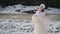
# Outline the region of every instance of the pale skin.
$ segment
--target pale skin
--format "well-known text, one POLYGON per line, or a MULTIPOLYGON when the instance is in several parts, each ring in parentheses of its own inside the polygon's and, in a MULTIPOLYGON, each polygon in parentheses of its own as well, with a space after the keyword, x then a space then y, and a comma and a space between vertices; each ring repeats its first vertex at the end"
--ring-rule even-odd
MULTIPOLYGON (((36 14, 35 13, 32 17, 32 20, 34 24, 35 29, 34 30, 34 34, 48 34, 46 27, 47 27, 49 20, 49 19, 44 16, 39 16, 37 15, 38 13, 36 14)), ((40 14, 41 13, 45 12, 41 10, 45 10, 44 9, 42 5, 41 8, 40 6, 38 10, 40 14)))
POLYGON ((39 7, 38 11, 41 13, 44 11, 41 10, 45 10, 44 9, 43 6, 39 7))

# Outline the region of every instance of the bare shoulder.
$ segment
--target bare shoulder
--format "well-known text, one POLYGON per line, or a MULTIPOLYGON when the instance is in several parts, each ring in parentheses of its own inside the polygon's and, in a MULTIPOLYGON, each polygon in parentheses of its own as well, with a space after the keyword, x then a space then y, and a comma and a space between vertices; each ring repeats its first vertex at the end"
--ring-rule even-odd
POLYGON ((32 19, 34 19, 38 17, 36 16, 38 15, 34 14, 32 15, 32 19))
POLYGON ((37 20, 37 15, 33 14, 32 19, 33 22, 36 22, 37 20))

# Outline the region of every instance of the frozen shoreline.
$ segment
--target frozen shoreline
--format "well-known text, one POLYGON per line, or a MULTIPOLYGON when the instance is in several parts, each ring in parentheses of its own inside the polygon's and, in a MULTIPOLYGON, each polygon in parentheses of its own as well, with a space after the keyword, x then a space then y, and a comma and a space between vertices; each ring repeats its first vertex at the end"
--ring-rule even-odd
MULTIPOLYGON (((37 11, 39 7, 40 6, 26 6, 19 4, 18 5, 8 6, 4 8, 1 8, 0 6, 0 13, 1 13, 5 14, 3 13, 12 14, 28 14, 23 12, 26 11, 37 11)), ((46 12, 50 14, 60 14, 60 9, 48 7, 48 9, 45 9, 45 13, 46 12)))

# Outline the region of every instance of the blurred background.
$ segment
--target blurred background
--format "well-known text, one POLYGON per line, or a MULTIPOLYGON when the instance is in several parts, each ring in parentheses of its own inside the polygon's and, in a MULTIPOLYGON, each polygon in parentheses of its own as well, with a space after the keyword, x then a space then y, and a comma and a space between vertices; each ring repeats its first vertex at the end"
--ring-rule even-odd
POLYGON ((9 6, 10 4, 11 6, 14 5, 21 4, 30 6, 35 5, 33 6, 37 5, 41 5, 39 4, 43 3, 48 7, 53 7, 60 8, 60 4, 59 6, 60 2, 59 3, 60 0, 1 0, 0 2, 0 6, 5 7, 9 6))
MULTIPOLYGON (((40 4, 43 3, 46 5, 45 13, 46 11, 48 14, 60 14, 60 0, 0 0, 0 34, 35 34, 33 33, 34 31, 34 25, 31 19, 32 15, 38 10, 40 4)), ((49 33, 53 33, 54 34, 58 33, 59 34, 60 32, 60 25, 58 25, 56 26, 56 22, 55 25, 54 25, 50 27, 51 29, 50 28, 49 33), (55 29, 57 28, 53 29, 55 26, 58 27, 59 28, 55 29), (53 26, 54 26, 54 27, 53 28, 53 26), (57 31, 57 29, 58 29, 58 30, 57 31), (55 30, 56 30, 56 31, 55 32, 55 30)), ((57 15, 59 16, 60 16, 60 15, 57 15)), ((56 17, 55 15, 54 17, 56 17)), ((59 19, 59 18, 58 17, 58 19, 59 19)), ((52 22, 52 24, 53 24, 53 23, 52 22)), ((60 23, 59 22, 59 24, 60 24, 60 23)))
POLYGON ((22 12, 23 14, 25 10, 25 13, 36 13, 34 11, 38 10, 39 5, 42 3, 44 3, 46 5, 46 9, 50 8, 48 9, 53 8, 55 8, 60 9, 60 1, 59 3, 60 0, 1 0, 0 3, 0 12, 2 13, 3 12, 8 13, 10 10, 11 14, 13 12, 19 12, 17 13, 22 12), (5 12, 6 11, 8 12, 5 12))

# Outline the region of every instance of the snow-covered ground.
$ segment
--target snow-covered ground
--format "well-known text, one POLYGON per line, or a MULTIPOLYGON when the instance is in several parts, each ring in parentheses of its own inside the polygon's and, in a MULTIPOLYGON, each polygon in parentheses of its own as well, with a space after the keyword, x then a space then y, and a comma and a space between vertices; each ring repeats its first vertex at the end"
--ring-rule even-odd
MULTIPOLYGON (((21 19, 0 19, 0 34, 35 34, 33 33, 34 31, 34 25, 32 21, 31 20, 21 19)), ((60 34, 60 22, 59 24, 60 21, 56 21, 54 22, 52 21, 49 26, 48 28, 50 29, 46 30, 50 33, 48 34, 60 34)))
POLYGON ((18 14, 22 14, 23 11, 26 11, 37 10, 39 6, 25 6, 20 4, 18 5, 8 6, 4 8, 1 8, 0 6, 0 13, 13 13, 18 14), (15 11, 19 9, 21 11, 17 12, 19 11, 15 11))
POLYGON ((60 9, 56 8, 54 8, 48 7, 45 11, 49 14, 60 14, 60 9))
POLYGON ((18 19, 0 19, 0 34, 33 34, 34 28, 32 21, 30 20, 18 19))

